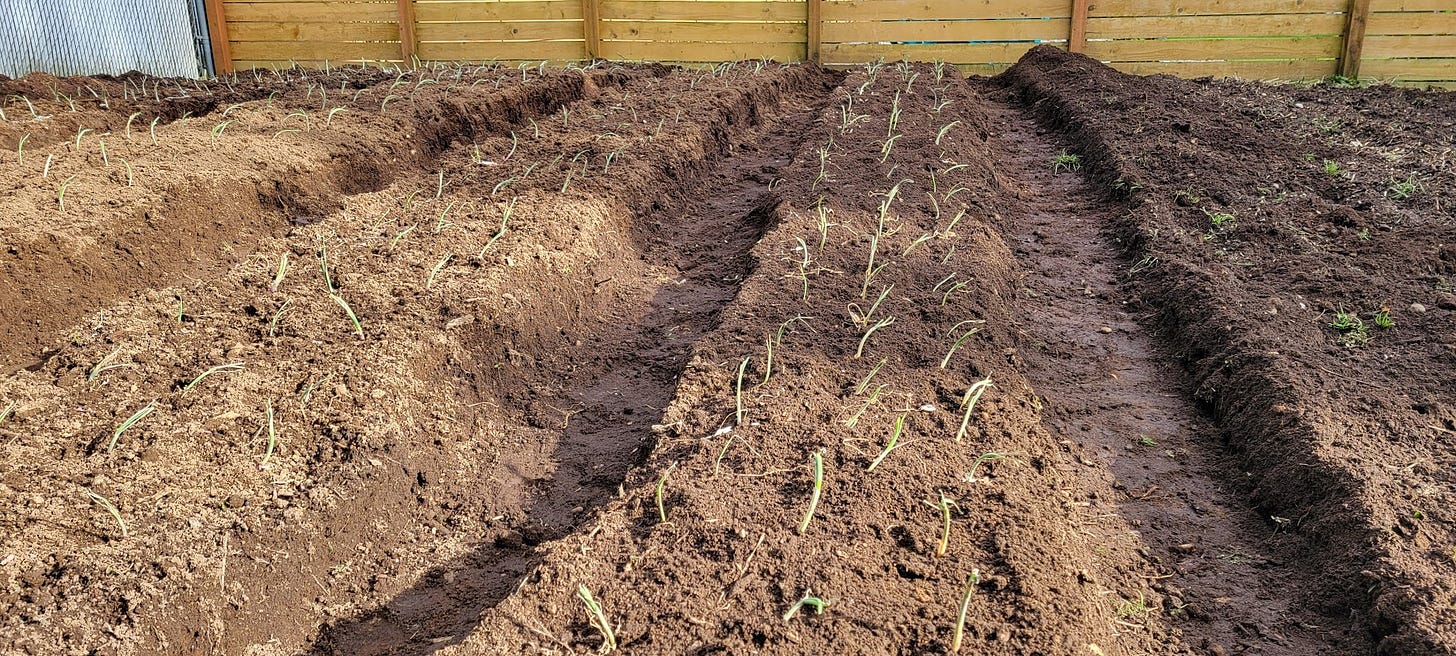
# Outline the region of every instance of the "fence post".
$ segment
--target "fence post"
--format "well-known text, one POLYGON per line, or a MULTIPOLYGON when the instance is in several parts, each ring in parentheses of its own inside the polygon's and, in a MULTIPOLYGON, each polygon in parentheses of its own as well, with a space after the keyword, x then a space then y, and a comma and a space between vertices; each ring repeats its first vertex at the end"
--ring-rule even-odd
POLYGON ((219 76, 233 72, 233 65, 228 38, 226 20, 223 10, 223 0, 205 0, 204 8, 211 52, 214 68, 214 74, 219 76))
POLYGON ((398 15, 399 33, 401 44, 401 55, 406 66, 413 66, 416 56, 416 50, 417 40, 415 28, 415 14, 412 0, 397 0, 398 8, 398 15))
POLYGON ((599 9, 598 0, 582 0, 585 46, 588 59, 596 59, 600 57, 600 50, 601 46, 599 9))
POLYGON ((1362 56, 1363 40, 1365 35, 1370 5, 1370 0, 1350 0, 1347 12, 1347 23, 1343 38, 1343 45, 1339 61, 1338 74, 1343 77, 1352 79, 1357 78, 1362 56))
POLYGON ((1086 45, 1086 30, 1089 7, 1089 0, 1072 0, 1072 7, 1068 45, 1068 51, 1075 53, 1081 53, 1085 51, 1086 45))
POLYGON ((820 55, 822 36, 821 0, 807 0, 807 31, 806 58, 816 63, 820 61, 820 55))

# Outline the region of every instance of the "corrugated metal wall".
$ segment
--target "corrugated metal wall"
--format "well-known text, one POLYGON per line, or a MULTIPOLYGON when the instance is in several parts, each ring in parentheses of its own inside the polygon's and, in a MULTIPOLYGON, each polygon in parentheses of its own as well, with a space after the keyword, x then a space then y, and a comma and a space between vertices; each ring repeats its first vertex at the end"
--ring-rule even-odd
POLYGON ((0 0, 0 74, 16 78, 34 70, 59 75, 118 74, 133 70, 155 75, 197 77, 201 68, 195 44, 188 0, 0 0))

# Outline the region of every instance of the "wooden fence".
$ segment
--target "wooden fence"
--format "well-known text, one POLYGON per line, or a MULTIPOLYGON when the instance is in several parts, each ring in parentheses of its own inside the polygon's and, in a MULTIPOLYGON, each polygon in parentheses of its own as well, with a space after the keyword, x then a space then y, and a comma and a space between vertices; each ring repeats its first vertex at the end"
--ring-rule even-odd
POLYGON ((1128 72, 1229 76, 1262 79, 1305 79, 1341 75, 1456 88, 1456 0, 207 0, 215 60, 222 71, 244 68, 422 60, 515 61, 609 59, 698 63, 760 58, 790 61, 813 59, 828 65, 849 65, 883 58, 949 62, 974 73, 993 73, 1007 67, 1034 45, 1048 43, 1085 53, 1128 72))

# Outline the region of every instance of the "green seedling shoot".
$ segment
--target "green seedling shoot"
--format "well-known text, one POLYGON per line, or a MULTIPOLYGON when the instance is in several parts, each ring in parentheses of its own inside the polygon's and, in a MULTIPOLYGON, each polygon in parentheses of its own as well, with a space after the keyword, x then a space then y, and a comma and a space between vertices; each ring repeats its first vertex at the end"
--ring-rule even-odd
POLYGON ((895 422, 891 437, 882 451, 867 467, 867 471, 873 472, 893 450, 899 446, 899 439, 903 431, 906 417, 906 413, 901 413, 897 418, 895 422))
POLYGON ((245 363, 240 362, 236 363, 231 363, 215 366, 208 369, 188 383, 180 392, 185 394, 196 386, 205 379, 216 373, 225 372, 241 371, 244 367, 245 363))
POLYGON ((822 454, 816 451, 810 454, 813 476, 813 486, 809 505, 798 527, 798 534, 804 534, 809 526, 820 500, 824 483, 824 471, 822 454))
POLYGON ((812 595, 812 591, 807 589, 804 596, 796 602, 781 616, 785 622, 789 622, 803 607, 808 606, 814 608, 816 616, 822 614, 825 608, 829 606, 831 602, 827 600, 812 595))
POLYGON ((603 636, 603 643, 600 649, 604 652, 614 651, 618 646, 614 630, 604 611, 603 607, 593 596, 589 589, 583 584, 579 584, 577 594, 589 612, 589 621, 591 625, 599 630, 603 636))
POLYGON ((971 574, 968 578, 965 592, 959 608, 957 621, 950 650, 953 653, 958 653, 963 641, 965 624, 970 604, 975 588, 980 583, 979 569, 973 568, 971 574))
POLYGON ((967 391, 962 400, 962 406, 964 410, 963 419, 955 437, 957 442, 961 442, 967 432, 972 412, 985 390, 993 385, 991 377, 987 377, 973 384, 967 391))
POLYGON ((107 451, 112 452, 121 435, 155 410, 155 400, 139 410, 121 423, 115 430, 107 446, 107 451))
POLYGON ((977 479, 975 475, 977 470, 982 463, 993 460, 998 460, 1006 458, 1007 454, 999 452, 987 452, 977 457, 973 463, 966 477, 966 481, 972 483, 982 479, 977 479))
POLYGON ((101 506, 110 514, 120 527, 121 534, 118 540, 125 540, 129 535, 127 526, 122 517, 117 507, 104 497, 98 494, 89 488, 83 488, 92 502, 101 506))

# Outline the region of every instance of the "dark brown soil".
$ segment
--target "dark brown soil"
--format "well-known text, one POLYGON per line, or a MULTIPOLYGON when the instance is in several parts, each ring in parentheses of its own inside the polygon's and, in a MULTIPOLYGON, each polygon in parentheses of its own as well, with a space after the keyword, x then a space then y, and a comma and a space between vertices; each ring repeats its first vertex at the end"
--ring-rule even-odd
POLYGON ((1386 89, 1303 88, 1124 76, 1086 59, 1040 48, 1000 79, 966 81, 948 67, 879 64, 845 73, 751 61, 707 71, 603 63, 583 70, 437 66, 398 74, 356 68, 233 79, 203 89, 184 81, 118 80, 27 78, 5 82, 0 239, 0 548, 0 652, 28 654, 427 654, 588 653, 611 639, 627 653, 950 653, 960 625, 960 653, 1175 654, 1445 653, 1455 646, 1450 523, 1456 303, 1449 95, 1386 89), (1369 325, 1360 341, 1329 325, 1342 308, 1369 325), (1084 168, 1054 171, 1052 158, 1065 148, 1084 168), (582 591, 600 602, 608 628, 591 616, 582 591), (811 455, 822 459, 823 483, 816 498, 811 455), (1390 307, 1394 327, 1374 327, 1380 307, 1390 307))

